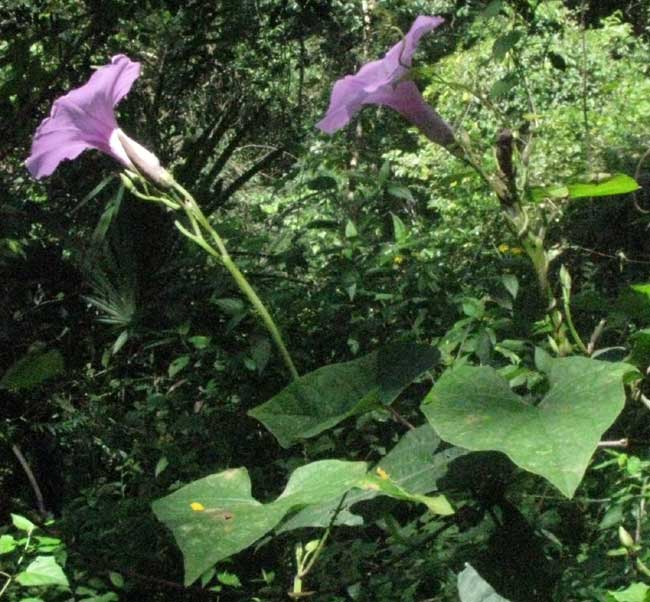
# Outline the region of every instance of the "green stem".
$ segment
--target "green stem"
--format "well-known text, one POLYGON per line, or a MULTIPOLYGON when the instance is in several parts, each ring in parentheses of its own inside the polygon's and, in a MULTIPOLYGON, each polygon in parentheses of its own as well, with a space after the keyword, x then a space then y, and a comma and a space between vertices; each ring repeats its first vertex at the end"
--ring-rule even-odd
POLYGON ((349 492, 346 492, 341 498, 337 507, 334 512, 326 530, 320 540, 316 549, 306 565, 298 573, 297 577, 301 582, 308 574, 312 569, 319 557, 330 535, 333 526, 341 510, 349 492))
POLYGON ((0 597, 2 597, 10 584, 12 582, 13 578, 12 576, 4 572, 0 571, 0 576, 2 576, 6 578, 6 580, 3 586, 0 590, 0 597))
POLYGON ((299 378, 299 374, 285 345, 280 332, 270 314, 261 300, 237 266, 227 254, 221 258, 224 265, 232 276, 242 292, 246 295, 265 325, 278 349, 291 375, 294 380, 299 378))
POLYGON ((175 182, 174 187, 184 199, 182 204, 194 230, 193 235, 177 223, 177 228, 213 256, 218 258, 229 272, 242 292, 248 299, 266 327, 293 379, 298 379, 299 375, 279 330, 263 302, 230 256, 223 241, 200 208, 191 194, 179 184, 175 182), (213 249, 202 236, 199 226, 203 228, 211 237, 217 250, 213 249))
POLYGON ((572 317, 570 306, 570 299, 567 294, 563 296, 564 311, 568 328, 571 335, 574 341, 583 353, 588 356, 589 352, 587 348, 578 333, 573 322, 572 317))

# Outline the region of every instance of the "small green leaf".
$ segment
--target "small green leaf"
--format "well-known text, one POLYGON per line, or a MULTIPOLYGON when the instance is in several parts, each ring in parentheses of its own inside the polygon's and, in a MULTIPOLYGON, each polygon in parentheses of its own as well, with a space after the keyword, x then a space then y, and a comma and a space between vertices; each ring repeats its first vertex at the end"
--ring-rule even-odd
POLYGON ((22 585, 27 586, 39 586, 58 585, 68 587, 69 583, 63 571, 56 561, 53 556, 37 556, 28 566, 25 570, 19 573, 16 577, 16 581, 22 585))
POLYGON ((267 365, 272 355, 272 348, 271 343, 267 337, 260 337, 255 339, 251 349, 251 354, 252 358, 255 363, 255 367, 258 373, 261 374, 267 365))
POLYGON ((41 384, 46 381, 61 374, 64 370, 64 362, 63 357, 58 350, 48 350, 50 351, 29 354, 23 357, 13 364, 4 374, 0 380, 0 388, 5 388, 15 390, 20 390, 29 389, 41 384))
POLYGON ((348 221, 345 228, 345 235, 348 239, 357 237, 358 233, 356 228, 354 224, 351 220, 348 220, 348 221))
POLYGON ((15 514, 11 514, 12 522, 15 528, 30 533, 35 529, 36 529, 36 525, 34 524, 26 518, 20 515, 15 514))
POLYGON ((405 186, 394 184, 389 184, 387 187, 387 192, 391 195, 395 197, 400 199, 405 200, 411 203, 415 203, 415 199, 409 189, 405 186))
POLYGON ((113 355, 117 354, 128 340, 129 336, 128 330, 123 330, 114 343, 112 349, 112 353, 113 355))
POLYGON ((503 0, 492 0, 488 5, 483 11, 481 15, 483 18, 488 19, 495 17, 499 15, 503 7, 503 0))
POLYGON ((245 310, 245 306, 242 300, 237 298, 221 298, 213 301, 213 303, 228 315, 233 316, 240 314, 245 310))
POLYGON ((158 460, 158 461, 155 468, 154 475, 156 478, 165 471, 169 464, 167 457, 163 456, 158 460))
POLYGON ((17 547, 16 541, 13 536, 7 534, 0 536, 0 554, 6 554, 11 552, 17 547))
POLYGON ((180 372, 188 365, 190 361, 190 357, 188 355, 184 355, 177 358, 170 363, 168 370, 169 377, 173 378, 180 372))
POLYGON ((207 336, 202 336, 198 335, 189 338, 188 340, 195 348, 200 350, 206 348, 210 345, 211 341, 211 337, 207 336))
POLYGON ((507 290, 513 299, 516 299, 518 293, 519 287, 519 283, 517 277, 511 274, 504 274, 502 277, 502 282, 504 286, 507 290))
POLYGON ((608 592, 608 602, 648 602, 650 599, 650 586, 640 582, 631 584, 628 588, 617 592, 611 591, 608 592))
POLYGON ((224 585, 237 588, 242 586, 239 577, 235 574, 224 571, 217 574, 218 581, 224 585))
POLYGON ((378 185, 383 186, 388 179, 390 175, 391 167, 390 160, 386 159, 382 165, 379 172, 378 181, 378 185))
POLYGON ((113 586, 120 589, 124 587, 124 580, 123 576, 119 573, 113 571, 109 571, 109 578, 113 586))
POLYGON ((514 74, 510 73, 495 82, 492 86, 489 93, 490 98, 495 99, 495 100, 501 97, 506 95, 516 85, 518 80, 514 74))
POLYGON ((492 55, 496 61, 502 61, 506 55, 516 44, 522 37, 523 33, 519 31, 511 31, 498 37, 493 44, 492 55))
POLYGON ((403 244, 406 240, 408 236, 408 232, 406 227, 400 218, 396 214, 391 213, 392 221, 393 225, 394 235, 395 242, 399 244, 403 244))

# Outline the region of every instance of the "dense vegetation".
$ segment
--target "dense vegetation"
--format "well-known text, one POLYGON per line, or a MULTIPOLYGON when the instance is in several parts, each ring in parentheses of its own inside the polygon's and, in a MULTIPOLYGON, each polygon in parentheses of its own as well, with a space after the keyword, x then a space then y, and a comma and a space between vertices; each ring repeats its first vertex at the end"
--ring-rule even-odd
POLYGON ((544 602, 647 602, 650 598, 650 555, 647 501, 650 497, 650 395, 645 377, 650 365, 650 1, 644 0, 249 0, 234 1, 12 0, 0 3, 0 598, 1 602, 216 600, 544 602), (116 109, 122 130, 156 155, 168 173, 137 162, 124 142, 130 165, 92 149, 37 180, 24 167, 36 130, 55 102, 119 54, 140 63, 142 74, 116 109), (414 84, 449 127, 451 141, 367 97, 368 105, 330 136, 314 127, 325 116, 334 84, 400 42, 419 15, 440 15, 445 21, 422 36, 412 62, 401 53, 391 94, 414 84))

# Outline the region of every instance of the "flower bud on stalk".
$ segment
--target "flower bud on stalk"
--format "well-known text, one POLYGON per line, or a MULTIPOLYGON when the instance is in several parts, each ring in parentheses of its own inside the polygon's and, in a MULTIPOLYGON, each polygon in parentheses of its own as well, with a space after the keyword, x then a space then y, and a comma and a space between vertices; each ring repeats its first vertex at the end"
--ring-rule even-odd
POLYGON ((634 540, 630 533, 623 527, 619 526, 618 532, 620 543, 626 548, 633 548, 635 544, 634 540))
POLYGON ((128 160, 140 174, 160 188, 167 189, 173 185, 174 180, 170 173, 161 166, 160 162, 156 156, 137 142, 126 135, 121 129, 116 129, 111 139, 111 145, 120 146, 128 160))

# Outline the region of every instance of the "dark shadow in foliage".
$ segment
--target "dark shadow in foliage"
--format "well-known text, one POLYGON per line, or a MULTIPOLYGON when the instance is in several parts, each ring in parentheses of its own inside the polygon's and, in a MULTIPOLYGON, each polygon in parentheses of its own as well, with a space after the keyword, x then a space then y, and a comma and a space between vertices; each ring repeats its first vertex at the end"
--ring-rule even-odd
MULTIPOLYGON (((470 562, 475 568, 503 597, 514 602, 549 602, 559 576, 559 567, 544 554, 544 540, 539 536, 521 511, 505 497, 514 476, 514 467, 504 454, 496 452, 478 452, 463 456, 451 462, 447 475, 441 480, 440 485, 443 491, 458 490, 470 492, 485 520, 492 523, 488 540, 464 548, 464 553, 472 557, 458 558, 463 562, 470 562)), ((478 515, 474 511, 465 527, 471 528, 477 525, 478 515)), ((463 531, 462 516, 458 525, 463 531)))

